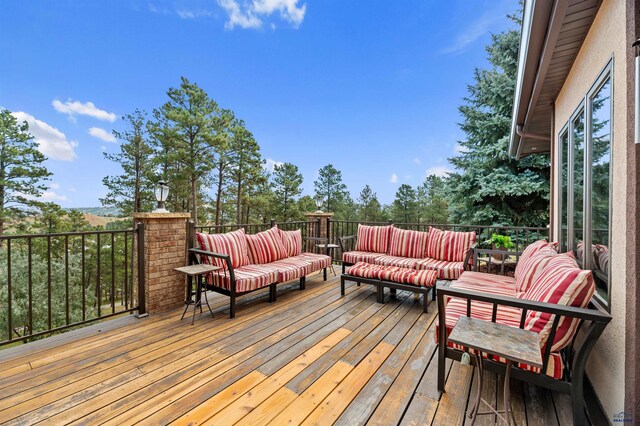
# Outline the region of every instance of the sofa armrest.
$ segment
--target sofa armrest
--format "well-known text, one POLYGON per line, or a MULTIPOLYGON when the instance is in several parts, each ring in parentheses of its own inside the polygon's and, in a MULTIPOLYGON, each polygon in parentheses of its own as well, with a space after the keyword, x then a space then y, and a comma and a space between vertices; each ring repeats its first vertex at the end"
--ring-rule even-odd
POLYGON ((235 294, 235 276, 233 267, 231 261, 229 254, 224 254, 216 253, 200 249, 194 248, 189 249, 190 259, 190 264, 196 264, 200 263, 198 257, 199 256, 206 256, 211 257, 222 260, 224 265, 222 269, 225 274, 228 270, 231 286, 231 291, 235 294))
POLYGON ((339 239, 338 239, 341 251, 343 253, 353 250, 355 246, 356 239, 356 235, 350 235, 348 236, 339 237, 339 239))
POLYGON ((476 242, 477 243, 473 243, 467 251, 465 255, 463 266, 463 270, 467 270, 467 269, 471 264, 472 266, 472 260, 475 260, 476 256, 475 253, 477 249, 476 248, 478 243, 476 242))
MULTIPOLYGON (((591 349, 612 318, 609 314, 597 307, 593 308, 579 308, 568 306, 484 293, 465 289, 455 288, 448 285, 438 284, 436 289, 439 323, 439 341, 443 348, 447 348, 446 321, 446 308, 445 299, 450 296, 467 300, 467 316, 471 316, 471 300, 493 304, 492 315, 492 322, 496 321, 498 305, 509 306, 522 309, 520 328, 524 328, 528 311, 548 313, 554 316, 552 327, 549 335, 548 342, 553 342, 561 317, 568 317, 591 322, 590 326, 585 329, 586 337, 576 357, 576 362, 580 362, 582 368, 591 349)), ((552 344, 547 344, 543 356, 543 366, 542 371, 546 371, 551 351, 552 344)))

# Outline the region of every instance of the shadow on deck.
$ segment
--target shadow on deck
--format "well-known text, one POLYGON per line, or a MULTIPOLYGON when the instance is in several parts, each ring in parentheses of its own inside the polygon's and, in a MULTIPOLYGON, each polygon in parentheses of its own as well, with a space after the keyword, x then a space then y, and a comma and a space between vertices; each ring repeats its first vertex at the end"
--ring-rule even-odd
MULTIPOLYGON (((30 424, 42 421, 52 424, 82 423, 87 424, 234 424, 260 425, 265 424, 413 424, 464 425, 465 413, 476 382, 472 367, 448 361, 446 391, 441 397, 436 388, 437 358, 434 340, 435 302, 424 315, 420 303, 410 293, 400 292, 394 300, 387 293, 385 305, 376 303, 374 288, 347 283, 347 295, 340 298, 339 279, 332 276, 326 283, 316 274, 308 278, 306 291, 296 291, 297 284, 279 287, 277 303, 267 303, 266 292, 241 297, 236 318, 231 321, 225 313, 228 299, 210 293, 215 319, 207 311, 190 326, 190 314, 180 321, 181 309, 143 319, 121 318, 0 352, 0 423, 30 424)), ((571 399, 521 382, 511 381, 512 402, 519 425, 544 425, 571 424, 571 399)), ((501 408, 502 378, 487 374, 482 391, 484 398, 501 408)), ((479 417, 477 424, 496 424, 495 416, 479 417)))

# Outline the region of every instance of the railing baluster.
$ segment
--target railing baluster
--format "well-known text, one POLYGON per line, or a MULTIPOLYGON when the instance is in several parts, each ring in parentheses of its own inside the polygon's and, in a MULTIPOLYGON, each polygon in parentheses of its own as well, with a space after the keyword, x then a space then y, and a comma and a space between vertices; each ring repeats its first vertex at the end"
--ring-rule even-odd
POLYGON ((82 321, 86 321, 86 297, 85 290, 86 292, 85 285, 85 258, 86 244, 85 235, 83 232, 81 239, 81 275, 82 297, 82 321))
POLYGON ((111 301, 112 313, 115 313, 115 235, 113 232, 111 235, 111 301))
POLYGON ((33 310, 32 289, 32 238, 28 238, 27 242, 28 246, 28 318, 29 334, 33 334, 33 313, 32 308, 33 310))
POLYGON ((8 298, 7 300, 8 316, 8 340, 11 340, 13 335, 12 312, 12 281, 11 258, 11 238, 7 242, 7 254, 8 290, 7 294, 8 298))
POLYGON ((97 234, 96 243, 96 256, 97 260, 96 273, 96 280, 95 289, 97 301, 97 314, 99 318, 101 315, 101 279, 100 275, 101 269, 101 241, 100 234, 97 234))
POLYGON ((65 234, 65 247, 64 245, 65 251, 65 325, 69 325, 70 323, 69 288, 69 236, 65 234))
POLYGON ((47 236, 47 295, 48 319, 48 329, 52 329, 52 291, 51 268, 51 236, 47 236))

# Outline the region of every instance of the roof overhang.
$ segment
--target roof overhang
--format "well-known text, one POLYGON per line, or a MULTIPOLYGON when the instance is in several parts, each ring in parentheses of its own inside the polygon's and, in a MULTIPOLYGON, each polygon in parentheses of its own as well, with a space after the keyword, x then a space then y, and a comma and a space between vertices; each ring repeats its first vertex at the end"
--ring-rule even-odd
POLYGON ((512 120, 509 149, 510 155, 519 158, 531 154, 549 152, 551 145, 551 126, 553 104, 568 75, 601 4, 601 0, 526 0, 524 8, 512 120))

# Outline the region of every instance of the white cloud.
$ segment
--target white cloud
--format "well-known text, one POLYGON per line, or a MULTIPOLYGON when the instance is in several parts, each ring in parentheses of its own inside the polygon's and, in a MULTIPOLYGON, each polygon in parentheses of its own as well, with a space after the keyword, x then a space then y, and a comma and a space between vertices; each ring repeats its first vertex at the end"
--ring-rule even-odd
POLYGON ((416 158, 413 159, 413 163, 415 163, 417 165, 421 165, 421 161, 420 159, 416 157, 416 158))
MULTIPOLYGON (((218 0, 218 4, 227 12, 229 19, 225 24, 225 28, 232 29, 237 26, 244 28, 259 28, 263 25, 262 17, 266 17, 278 12, 281 18, 290 23, 297 28, 303 22, 306 11, 306 4, 298 5, 299 0, 254 0, 250 3, 243 3, 242 5, 236 0, 218 0)), ((275 29, 275 24, 270 24, 271 29, 275 29)))
POLYGON ((57 129, 25 112, 18 111, 11 114, 21 123, 25 120, 29 126, 29 133, 33 136, 35 141, 38 145, 38 150, 46 156, 56 160, 71 161, 75 160, 76 156, 75 149, 79 144, 75 141, 68 141, 66 135, 57 129))
POLYGON ((88 133, 92 136, 102 140, 106 142, 116 143, 116 139, 112 134, 101 128, 95 127, 91 127, 88 131, 88 133))
POLYGON ((64 195, 60 195, 53 191, 45 191, 41 194, 40 198, 41 200, 50 202, 51 201, 67 201, 67 197, 64 195))
POLYGON ((208 10, 202 9, 191 10, 187 9, 181 9, 176 11, 178 16, 183 19, 195 19, 205 17, 210 17, 215 16, 213 12, 208 10))
POLYGON ((454 42, 440 51, 443 54, 460 54, 471 44, 483 36, 489 33, 491 27, 497 22, 499 22, 504 19, 504 12, 496 10, 482 14, 476 21, 463 26, 464 30, 463 32, 459 33, 454 42))
POLYGON ((60 185, 59 184, 55 182, 51 182, 50 187, 52 189, 59 189, 60 187, 60 185))
POLYGON ((398 179, 398 178, 397 174, 393 173, 390 178, 390 182, 393 183, 397 183, 398 179))
POLYGON ((56 111, 67 114, 72 121, 75 121, 75 115, 85 115, 104 121, 114 122, 117 118, 115 113, 105 111, 98 108, 91 102, 83 103, 79 101, 74 101, 70 100, 63 103, 56 99, 52 101, 52 105, 56 111))
POLYGON ((280 166, 284 164, 283 162, 279 162, 269 158, 268 157, 265 161, 264 167, 267 171, 271 172, 275 172, 274 171, 275 166, 280 166))
POLYGON ((425 175, 426 176, 434 175, 437 176, 442 177, 446 177, 449 173, 453 173, 453 170, 450 169, 445 166, 435 166, 437 167, 432 167, 426 170, 425 175))

